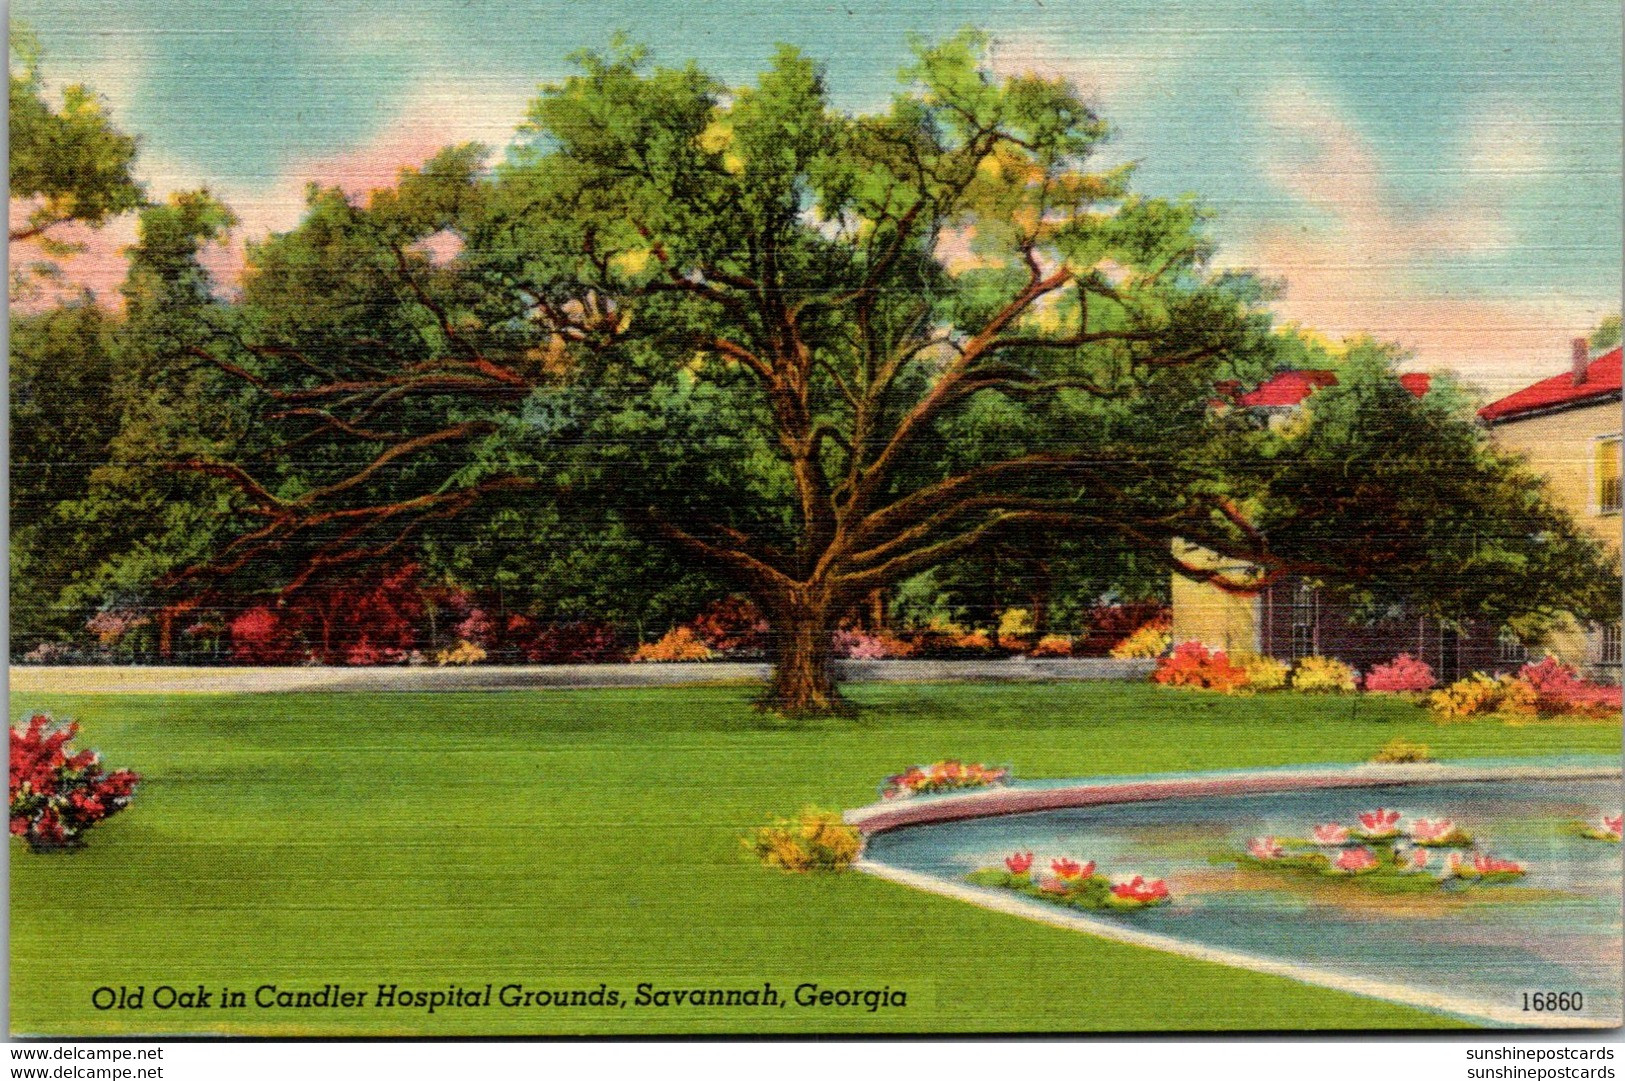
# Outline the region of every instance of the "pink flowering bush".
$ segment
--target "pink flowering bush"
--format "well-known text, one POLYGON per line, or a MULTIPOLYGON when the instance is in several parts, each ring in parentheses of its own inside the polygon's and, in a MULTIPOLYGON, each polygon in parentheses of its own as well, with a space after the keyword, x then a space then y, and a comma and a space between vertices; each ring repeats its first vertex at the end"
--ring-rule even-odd
POLYGON ((48 714, 34 714, 25 728, 10 729, 10 835, 22 837, 35 852, 73 847, 81 843, 83 832, 127 806, 141 777, 130 770, 105 771, 99 755, 93 750, 72 751, 69 746, 79 732, 77 724, 56 725, 48 714))
POLYGON ((1527 664, 1518 672, 1518 678, 1534 689, 1537 712, 1544 714, 1579 714, 1593 716, 1607 716, 1618 714, 1621 709, 1621 690, 1620 686, 1596 684, 1581 678, 1574 668, 1550 656, 1538 662, 1527 664))
POLYGON ((837 630, 832 638, 832 651, 835 656, 859 660, 901 659, 911 656, 915 653, 915 645, 884 631, 873 634, 855 630, 837 630))
POLYGON ((1391 661, 1373 666, 1366 675, 1364 685, 1367 691, 1386 693, 1421 693, 1431 690, 1438 682, 1430 666, 1407 653, 1401 653, 1391 661))

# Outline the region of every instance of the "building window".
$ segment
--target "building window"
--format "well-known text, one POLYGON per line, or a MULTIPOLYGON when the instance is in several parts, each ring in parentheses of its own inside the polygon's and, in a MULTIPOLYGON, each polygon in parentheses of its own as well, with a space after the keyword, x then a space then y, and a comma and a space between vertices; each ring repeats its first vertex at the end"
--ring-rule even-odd
POLYGON ((1593 472, 1594 478, 1594 498, 1597 512, 1601 514, 1620 513, 1622 506, 1621 461, 1621 437, 1616 435, 1597 439, 1593 472))
POLYGON ((1310 584, 1300 584, 1293 592, 1291 609, 1292 657, 1297 659, 1316 654, 1318 645, 1318 591, 1310 584))
POLYGON ((1508 628, 1502 628, 1497 640, 1497 661, 1506 664, 1524 664, 1528 659, 1528 647, 1508 628))
POLYGON ((1599 664, 1617 666, 1621 665, 1622 628, 1620 624, 1609 624, 1602 627, 1600 638, 1599 664))

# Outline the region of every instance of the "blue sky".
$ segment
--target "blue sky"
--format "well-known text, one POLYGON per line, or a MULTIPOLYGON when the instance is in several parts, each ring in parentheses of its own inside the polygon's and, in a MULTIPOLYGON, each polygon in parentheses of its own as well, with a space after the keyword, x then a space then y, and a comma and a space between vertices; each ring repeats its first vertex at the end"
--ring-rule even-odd
POLYGON ((1494 391, 1561 368, 1569 338, 1619 306, 1621 249, 1621 8, 1605 0, 1332 4, 1293 0, 1092 3, 1063 0, 827 3, 628 3, 617 0, 396 0, 392 3, 187 0, 20 0, 11 13, 40 32, 53 81, 84 80, 107 96, 122 124, 143 136, 143 169, 156 191, 207 183, 241 211, 249 235, 293 223, 305 179, 339 177, 364 190, 437 141, 503 141, 537 84, 568 72, 567 55, 624 29, 670 63, 691 59, 731 82, 747 82, 780 40, 824 60, 838 105, 872 109, 893 93, 910 31, 938 36, 974 24, 994 34, 997 67, 1065 74, 1086 90, 1118 131, 1109 154, 1140 161, 1139 187, 1157 194, 1199 193, 1215 210, 1223 260, 1286 280, 1281 313, 1339 335, 1365 329, 1417 349, 1416 368, 1450 366, 1494 391))

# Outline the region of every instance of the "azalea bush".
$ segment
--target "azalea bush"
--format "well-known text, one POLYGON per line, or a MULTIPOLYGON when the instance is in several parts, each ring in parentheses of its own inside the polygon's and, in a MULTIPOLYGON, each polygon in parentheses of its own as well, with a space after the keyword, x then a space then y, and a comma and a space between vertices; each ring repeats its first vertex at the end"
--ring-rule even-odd
POLYGON ((1161 657, 1169 648, 1172 642, 1171 621, 1165 618, 1158 618, 1139 627, 1109 649, 1110 656, 1119 659, 1149 659, 1161 657))
POLYGON ((1391 661, 1373 666, 1365 677, 1364 686, 1367 691, 1385 693, 1421 693, 1433 689, 1438 681, 1429 665, 1407 653, 1401 653, 1391 661))
POLYGON ((1281 689, 1286 686, 1289 674, 1288 665, 1274 658, 1250 652, 1231 654, 1231 663, 1241 669, 1245 676, 1245 686, 1252 691, 1268 691, 1281 689))
POLYGON ((49 714, 34 714, 25 727, 10 730, 10 834, 24 839, 34 852, 68 848, 82 843, 83 834, 93 826, 127 807, 139 782, 139 775, 127 769, 106 772, 99 756, 94 750, 73 751, 69 746, 78 734, 77 723, 55 724, 49 714))
POLYGON ((1536 711, 1541 714, 1616 717, 1621 711, 1621 686, 1594 683, 1583 679, 1574 668, 1552 657, 1546 657, 1540 661, 1524 665, 1516 676, 1534 691, 1536 711))
POLYGON ((837 630, 832 639, 832 651, 835 656, 859 660, 901 659, 913 656, 916 651, 915 645, 885 630, 872 634, 857 630, 837 630))
POLYGON ((1041 637, 1030 650, 1029 655, 1036 658, 1049 657, 1069 657, 1072 653, 1072 639, 1063 635, 1049 634, 1041 637))
POLYGON ((1008 889, 1052 903, 1084 909, 1108 909, 1125 910, 1160 906, 1170 902, 1171 896, 1165 879, 1148 880, 1139 874, 1111 877, 1098 873, 1095 860, 1083 861, 1064 856, 1050 859, 1047 872, 1035 869, 1035 855, 1028 851, 1012 853, 1003 860, 1004 865, 980 868, 967 875, 966 880, 975 885, 1008 889))
POLYGON ((710 603, 696 615, 689 625, 700 640, 718 654, 736 657, 759 657, 765 654, 771 629, 759 607, 747 597, 734 595, 710 603))
POLYGON ((505 657, 531 664, 593 664, 619 662, 627 659, 626 650, 616 630, 606 622, 578 621, 544 624, 522 614, 508 617, 500 647, 505 657))
POLYGON ((481 646, 465 639, 458 642, 454 647, 438 651, 435 658, 437 664, 444 666, 464 666, 482 663, 487 659, 487 651, 481 646))
POLYGON ((1381 893, 1424 892, 1516 881, 1528 872, 1524 863, 1475 850, 1476 839, 1456 822, 1442 817, 1414 817, 1407 822, 1398 810, 1379 808, 1359 814, 1353 824, 1324 823, 1313 826, 1308 837, 1254 837, 1231 859, 1245 869, 1342 881, 1381 893), (1441 857, 1437 849, 1450 849, 1441 857))
POLYGON ((680 626, 669 631, 656 642, 640 645, 630 659, 635 663, 666 663, 710 661, 716 656, 711 649, 697 637, 692 629, 686 626, 680 626))
POLYGON ((1398 736, 1389 741, 1369 760, 1374 763, 1389 764, 1428 763, 1434 761, 1431 755, 1431 748, 1426 743, 1414 742, 1398 736))
POLYGON ((781 819, 759 829, 744 839, 744 846, 765 865, 796 873, 845 871, 859 857, 862 845, 861 835, 857 829, 845 823, 837 812, 807 808, 798 817, 781 819))
POLYGON ((1318 655, 1302 657, 1293 668, 1290 679, 1292 689, 1304 693, 1351 693, 1358 689, 1359 675, 1352 667, 1337 659, 1318 655))
POLYGON ((1231 693, 1244 689, 1247 685, 1247 674, 1244 669, 1232 663, 1223 650, 1210 650, 1202 643, 1191 641, 1182 643, 1168 655, 1159 659, 1151 680, 1166 686, 1208 690, 1231 693))
POLYGON ((927 765, 911 766, 905 770, 887 777, 882 787, 882 798, 893 799, 963 789, 984 787, 1002 784, 1011 779, 1011 770, 1005 767, 991 767, 978 763, 965 763, 955 759, 946 759, 927 765))
POLYGON ((1515 717, 1531 717, 1536 715, 1538 698, 1535 689, 1526 681, 1506 675, 1492 676, 1476 672, 1428 695, 1427 704, 1435 719, 1442 721, 1468 720, 1477 717, 1497 714, 1515 717))

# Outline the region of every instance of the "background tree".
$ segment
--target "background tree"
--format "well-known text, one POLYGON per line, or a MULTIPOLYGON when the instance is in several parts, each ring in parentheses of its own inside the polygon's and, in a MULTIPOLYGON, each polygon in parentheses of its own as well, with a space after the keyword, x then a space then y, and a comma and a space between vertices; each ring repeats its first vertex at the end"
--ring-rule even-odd
POLYGON ((159 638, 168 637, 156 581, 207 556, 219 532, 233 527, 230 489, 211 477, 172 468, 177 456, 229 454, 241 438, 248 414, 238 407, 247 392, 240 384, 190 352, 228 329, 234 312, 213 296, 211 279, 199 262, 200 251, 234 223, 229 211, 205 192, 182 193, 143 211, 125 283, 123 313, 113 317, 88 304, 30 317, 22 326, 79 328, 68 341, 49 337, 38 347, 27 337, 14 346, 13 361, 23 360, 26 381, 13 380, 13 477, 38 478, 39 495, 23 509, 39 518, 13 536, 14 608, 26 617, 13 631, 14 650, 27 651, 33 634, 59 641, 98 609, 114 609, 157 621, 159 638), (67 462, 55 442, 68 432, 76 435, 67 462), (31 619, 33 613, 55 613, 49 621, 31 619))
POLYGON ((64 88, 60 109, 46 100, 40 66, 40 49, 34 33, 14 24, 9 31, 10 73, 9 120, 10 152, 10 198, 33 204, 22 222, 11 225, 9 238, 13 243, 39 237, 72 221, 98 228, 110 218, 139 207, 144 199, 144 190, 131 173, 137 149, 136 139, 119 131, 108 116, 103 99, 79 83, 64 88))
POLYGON ((1399 349, 1360 339, 1343 356, 1338 385, 1321 389, 1308 399, 1302 420, 1263 431, 1250 469, 1267 475, 1255 518, 1278 565, 1306 568, 1359 614, 1372 619, 1400 611, 1457 622, 1477 620, 1496 628, 1513 623, 1532 639, 1563 612, 1598 621, 1618 621, 1620 608, 1617 555, 1607 552, 1550 499, 1544 478, 1499 447, 1476 418, 1474 404, 1451 379, 1436 375, 1427 394, 1420 399, 1400 385, 1393 366, 1405 356, 1399 349))

